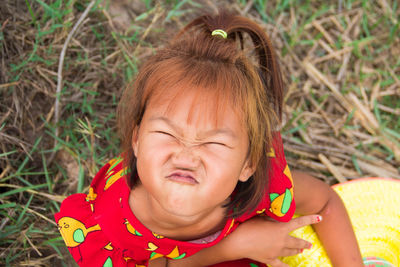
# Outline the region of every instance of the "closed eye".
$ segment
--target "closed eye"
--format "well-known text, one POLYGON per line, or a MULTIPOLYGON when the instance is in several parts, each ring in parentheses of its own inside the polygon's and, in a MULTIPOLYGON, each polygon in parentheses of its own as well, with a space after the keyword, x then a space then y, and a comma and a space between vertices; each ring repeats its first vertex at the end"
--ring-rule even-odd
POLYGON ((167 132, 161 131, 153 131, 153 133, 156 133, 166 135, 174 138, 176 137, 171 134, 167 132))
POLYGON ((206 142, 208 143, 204 143, 204 145, 217 145, 219 146, 230 147, 224 143, 216 142, 206 142))
POLYGON ((208 142, 205 144, 211 144, 220 145, 224 145, 225 147, 225 144, 217 142, 208 142))

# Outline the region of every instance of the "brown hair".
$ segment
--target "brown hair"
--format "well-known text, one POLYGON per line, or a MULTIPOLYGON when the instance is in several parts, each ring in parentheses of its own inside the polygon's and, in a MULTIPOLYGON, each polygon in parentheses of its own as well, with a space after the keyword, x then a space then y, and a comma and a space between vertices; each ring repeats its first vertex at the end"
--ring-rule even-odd
POLYGON ((245 213, 254 210, 262 199, 268 187, 269 161, 267 154, 271 146, 272 132, 274 127, 280 122, 282 109, 283 87, 280 69, 270 41, 262 29, 257 24, 250 20, 240 16, 225 13, 221 13, 215 16, 205 15, 197 18, 190 23, 164 48, 160 50, 154 55, 142 66, 134 83, 128 86, 123 95, 118 108, 118 121, 122 148, 125 156, 125 161, 132 171, 128 182, 132 189, 139 181, 136 172, 136 160, 131 145, 133 132, 140 124, 147 105, 151 97, 181 83, 192 85, 197 88, 203 88, 216 91, 221 101, 230 101, 234 108, 239 110, 249 138, 249 148, 248 155, 251 165, 257 167, 253 176, 246 182, 238 182, 230 201, 227 205, 229 216, 237 217, 245 213), (221 29, 227 33, 227 39, 210 34, 217 29, 221 29), (248 36, 252 42, 253 57, 247 52, 248 36))

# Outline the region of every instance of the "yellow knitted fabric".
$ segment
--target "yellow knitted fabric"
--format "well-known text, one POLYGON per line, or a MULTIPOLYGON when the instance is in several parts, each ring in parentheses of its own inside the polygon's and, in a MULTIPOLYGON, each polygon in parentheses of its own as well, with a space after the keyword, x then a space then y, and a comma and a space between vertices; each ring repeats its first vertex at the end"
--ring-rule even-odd
MULTIPOLYGON (((349 213, 363 257, 378 257, 386 260, 395 266, 400 266, 400 180, 380 178, 363 178, 354 181, 336 185, 333 188, 341 197, 349 213)), ((291 266, 332 266, 317 236, 311 226, 307 226, 293 232, 291 235, 305 239, 313 244, 313 248, 295 256, 283 258, 282 261, 291 266)))

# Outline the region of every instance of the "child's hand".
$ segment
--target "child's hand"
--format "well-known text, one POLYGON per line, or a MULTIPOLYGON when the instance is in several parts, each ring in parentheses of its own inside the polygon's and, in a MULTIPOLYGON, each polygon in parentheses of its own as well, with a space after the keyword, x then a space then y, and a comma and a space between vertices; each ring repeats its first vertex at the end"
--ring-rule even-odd
POLYGON ((302 252, 302 250, 311 248, 312 244, 304 240, 290 236, 289 233, 296 229, 321 221, 321 217, 317 215, 310 215, 296 218, 286 223, 270 221, 265 217, 257 217, 243 223, 231 234, 226 239, 227 244, 226 244, 234 255, 235 258, 249 258, 270 265, 274 267, 287 266, 276 257, 295 255, 302 252))

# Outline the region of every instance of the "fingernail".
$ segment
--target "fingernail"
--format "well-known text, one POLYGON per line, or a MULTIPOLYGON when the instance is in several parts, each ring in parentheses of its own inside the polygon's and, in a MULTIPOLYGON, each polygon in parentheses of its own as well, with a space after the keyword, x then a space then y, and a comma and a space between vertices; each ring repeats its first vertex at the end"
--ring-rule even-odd
POLYGON ((311 249, 313 246, 314 245, 310 243, 308 247, 308 249, 311 249))
POLYGON ((316 219, 318 223, 319 222, 322 221, 322 216, 318 215, 316 219))
POLYGON ((301 248, 300 253, 303 253, 304 249, 302 249, 301 248))

